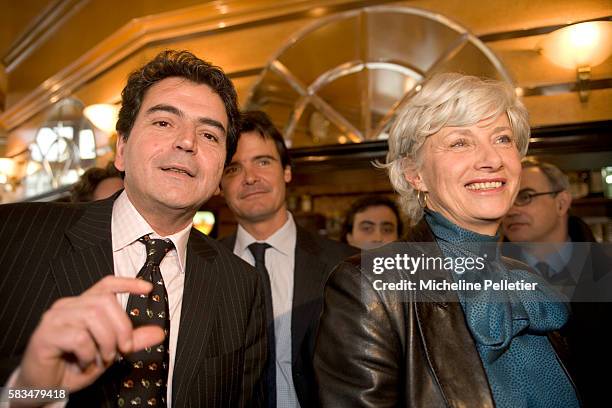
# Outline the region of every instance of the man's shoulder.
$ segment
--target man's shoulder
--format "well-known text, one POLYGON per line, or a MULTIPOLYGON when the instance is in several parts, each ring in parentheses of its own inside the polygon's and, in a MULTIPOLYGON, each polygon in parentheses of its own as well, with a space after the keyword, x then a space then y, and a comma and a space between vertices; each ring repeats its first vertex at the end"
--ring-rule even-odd
POLYGON ((234 234, 217 239, 219 243, 223 246, 231 251, 233 249, 236 239, 236 233, 234 233, 234 234))
POLYGON ((319 235, 309 231, 297 225, 297 236, 296 245, 304 248, 312 250, 312 252, 319 252, 324 256, 343 259, 356 254, 359 253, 359 249, 352 247, 348 245, 319 235))
POLYGON ((216 240, 192 228, 190 239, 202 242, 210 248, 215 254, 217 256, 223 259, 224 264, 231 266, 240 271, 252 272, 253 267, 239 257, 235 255, 229 245, 228 238, 231 242, 231 237, 228 237, 216 240))
POLYGON ((0 214, 30 214, 42 212, 45 213, 58 213, 74 211, 82 211, 86 203, 76 203, 54 202, 20 202, 16 203, 0 204, 0 214))
POLYGON ((77 219, 87 208, 87 204, 60 203, 52 202, 26 202, 22 203, 15 203, 0 205, 0 224, 4 229, 17 228, 27 228, 27 224, 35 224, 37 230, 44 229, 48 223, 65 227, 71 224, 70 220, 77 219))

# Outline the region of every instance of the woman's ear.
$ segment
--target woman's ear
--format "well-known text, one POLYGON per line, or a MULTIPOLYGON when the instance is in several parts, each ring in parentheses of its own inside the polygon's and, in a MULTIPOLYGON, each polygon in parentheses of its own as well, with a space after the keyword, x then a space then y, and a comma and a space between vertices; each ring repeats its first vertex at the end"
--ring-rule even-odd
POLYGON ((427 192, 428 190, 419 171, 414 167, 416 166, 406 165, 404 168, 403 174, 405 179, 415 190, 427 192))

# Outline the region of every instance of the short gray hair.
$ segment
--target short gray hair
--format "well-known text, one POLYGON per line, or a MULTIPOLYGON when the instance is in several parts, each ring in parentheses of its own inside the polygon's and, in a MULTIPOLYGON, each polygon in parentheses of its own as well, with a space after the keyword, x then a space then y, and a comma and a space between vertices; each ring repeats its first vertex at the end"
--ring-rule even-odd
POLYGON ((521 163, 523 169, 530 168, 538 168, 545 176, 549 184, 552 191, 568 191, 570 185, 568 177, 556 166, 552 164, 546 162, 542 162, 532 159, 524 159, 521 163))
POLYGON ((417 199, 417 192, 406 180, 404 176, 405 170, 409 168, 418 170, 422 164, 421 149, 428 137, 449 126, 471 126, 484 119, 496 117, 503 113, 507 114, 520 153, 523 157, 527 151, 530 133, 527 110, 517 96, 511 84, 497 80, 480 78, 456 73, 443 73, 434 76, 424 84, 421 90, 400 109, 390 131, 388 142, 389 148, 385 163, 379 166, 387 169, 391 183, 400 196, 399 202, 402 209, 410 219, 412 226, 422 218, 423 210, 417 199))

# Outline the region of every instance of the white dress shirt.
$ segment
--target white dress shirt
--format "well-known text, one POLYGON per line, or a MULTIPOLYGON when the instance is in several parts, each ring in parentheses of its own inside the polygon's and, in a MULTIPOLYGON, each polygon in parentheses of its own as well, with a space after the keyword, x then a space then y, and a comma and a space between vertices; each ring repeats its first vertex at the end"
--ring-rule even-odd
POLYGON ((292 309, 294 285, 294 274, 296 239, 297 233, 296 226, 291 214, 287 212, 288 218, 285 224, 265 241, 258 241, 243 228, 238 226, 234 248, 234 253, 250 264, 255 265, 254 258, 248 246, 255 242, 264 242, 272 246, 265 251, 265 265, 270 277, 274 319, 276 370, 277 408, 300 408, 292 378, 292 359, 291 326, 292 309))
MULTIPOLYGON (((187 243, 192 225, 191 224, 173 235, 162 237, 155 233, 151 227, 134 207, 124 190, 114 203, 111 222, 112 244, 115 276, 126 277, 136 277, 146 260, 146 254, 145 245, 137 240, 146 234, 153 238, 160 238, 169 239, 174 244, 175 250, 168 252, 160 264, 160 268, 168 296, 170 319, 169 346, 169 371, 167 393, 167 403, 170 408, 172 401, 172 383, 182 304, 187 248, 187 243)), ((116 295, 124 310, 126 308, 129 294, 124 293, 116 295)))

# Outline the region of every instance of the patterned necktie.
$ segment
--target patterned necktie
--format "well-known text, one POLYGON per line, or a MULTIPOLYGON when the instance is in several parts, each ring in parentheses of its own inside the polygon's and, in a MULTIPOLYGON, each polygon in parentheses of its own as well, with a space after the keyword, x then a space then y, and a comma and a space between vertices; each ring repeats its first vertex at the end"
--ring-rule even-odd
POLYGON ((143 406, 148 407, 167 407, 166 400, 168 373, 169 355, 168 349, 170 324, 167 294, 159 266, 165 255, 174 247, 172 242, 159 239, 150 239, 148 235, 138 240, 146 245, 147 259, 136 277, 153 283, 153 290, 147 295, 140 295, 130 294, 127 305, 127 310, 134 328, 146 325, 157 325, 163 328, 166 335, 163 343, 125 356, 121 363, 125 370, 125 376, 121 379, 117 403, 119 407, 143 406))
POLYGON ((266 398, 267 402, 266 407, 271 408, 276 407, 276 368, 274 319, 271 286, 269 274, 265 265, 265 251, 272 246, 266 243, 253 243, 247 247, 252 253, 255 260, 255 267, 260 274, 264 287, 265 305, 268 340, 268 359, 265 369, 264 376, 266 387, 266 398))

